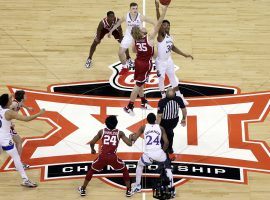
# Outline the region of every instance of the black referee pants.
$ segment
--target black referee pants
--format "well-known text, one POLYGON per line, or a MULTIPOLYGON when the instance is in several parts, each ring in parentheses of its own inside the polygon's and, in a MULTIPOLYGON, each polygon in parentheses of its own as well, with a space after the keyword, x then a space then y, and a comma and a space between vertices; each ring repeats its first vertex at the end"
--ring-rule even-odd
MULTIPOLYGON (((179 121, 179 116, 178 118, 170 119, 161 119, 161 121, 160 125, 165 129, 169 142, 169 146, 167 150, 165 151, 170 154, 174 152, 172 147, 173 145, 174 131, 173 131, 174 129, 177 125, 179 121)), ((162 147, 164 143, 164 142, 162 139, 161 141, 162 147)))

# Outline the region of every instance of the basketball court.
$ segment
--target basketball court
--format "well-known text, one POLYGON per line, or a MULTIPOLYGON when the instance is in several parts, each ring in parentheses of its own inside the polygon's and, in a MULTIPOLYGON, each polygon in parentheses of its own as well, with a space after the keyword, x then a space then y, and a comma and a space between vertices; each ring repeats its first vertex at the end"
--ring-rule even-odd
MULTIPOLYGON (((102 126, 106 115, 118 114, 119 128, 129 135, 144 123, 147 113, 156 111, 159 93, 157 89, 157 81, 154 69, 150 75, 150 81, 147 85, 146 94, 155 110, 147 111, 135 108, 136 117, 132 117, 123 112, 123 108, 129 100, 129 95, 134 83, 132 79, 132 69, 126 77, 119 77, 118 43, 112 38, 105 37, 97 48, 93 58, 93 67, 88 70, 84 67, 98 24, 106 15, 107 11, 113 10, 118 17, 126 14, 132 1, 62 0, 54 1, 44 0, 6 1, 0 0, 0 94, 9 93, 19 89, 24 89, 28 97, 26 104, 33 107, 36 113, 42 107, 48 111, 39 119, 26 123, 16 121, 16 129, 25 139, 23 157, 31 166, 27 171, 28 176, 39 183, 39 187, 32 189, 20 187, 20 177, 6 153, 1 151, 0 158, 0 199, 82 199, 76 189, 83 183, 88 163, 93 161, 97 155, 91 155, 88 143, 102 126)), ((240 0, 236 1, 216 0, 197 1, 191 0, 172 0, 165 17, 171 22, 171 31, 176 46, 184 52, 192 54, 194 61, 173 53, 177 77, 181 80, 181 89, 191 106, 187 107, 189 117, 186 129, 177 126, 174 144, 177 154, 174 173, 177 184, 177 194, 175 199, 210 200, 225 200, 238 199, 263 200, 270 199, 270 123, 269 110, 270 88, 269 73, 270 53, 270 0, 240 0), (210 126, 201 127, 202 123, 210 126), (223 151, 226 145, 228 151, 223 151)), ((114 174, 109 167, 106 172, 92 179, 87 189, 87 196, 82 198, 94 200, 113 199, 126 199, 121 180, 121 174, 114 174)), ((118 149, 119 157, 125 160, 134 179, 136 162, 140 156, 141 142, 130 148, 122 143, 118 149)), ((137 0, 139 11, 151 19, 156 19, 154 0, 137 0)), ((150 190, 134 195, 129 199, 153 199, 150 190)), ((146 184, 155 174, 150 167, 147 172, 148 178, 142 180, 146 184)), ((151 30, 153 26, 146 24, 147 29, 151 30)), ((139 98, 135 105, 140 106, 139 98)), ((22 114, 29 114, 25 109, 22 114)), ((136 58, 132 52, 131 57, 136 58)))

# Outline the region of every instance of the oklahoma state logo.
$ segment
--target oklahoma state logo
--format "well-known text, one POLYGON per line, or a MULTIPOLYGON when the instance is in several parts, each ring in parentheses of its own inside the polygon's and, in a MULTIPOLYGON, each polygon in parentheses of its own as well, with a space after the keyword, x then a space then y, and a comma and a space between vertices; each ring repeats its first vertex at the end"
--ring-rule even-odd
MULTIPOLYGON (((177 186, 191 179, 202 179, 240 183, 247 183, 247 171, 270 172, 270 158, 269 147, 265 141, 252 140, 249 138, 248 127, 249 123, 259 123, 263 121, 269 112, 270 96, 270 91, 264 92, 241 94, 239 88, 193 83, 186 83, 179 85, 186 95, 193 96, 189 100, 187 127, 178 126, 175 130, 174 149, 177 156, 173 164, 173 171, 177 186), (201 96, 207 93, 207 97, 201 96)), ((139 108, 140 101, 135 103, 135 110, 136 116, 128 116, 122 109, 128 102, 129 91, 118 89, 129 84, 129 75, 118 82, 112 83, 112 79, 120 80, 115 71, 110 81, 65 84, 49 86, 47 92, 25 89, 28 97, 26 104, 36 109, 45 108, 47 112, 39 119, 51 125, 51 130, 44 136, 25 138, 23 154, 24 161, 30 164, 32 168, 42 168, 42 181, 57 179, 64 179, 78 177, 84 177, 90 165, 97 155, 90 154, 89 142, 100 129, 104 127, 103 123, 106 115, 118 115, 119 124, 118 128, 128 135, 136 130, 143 124, 148 112, 139 108), (120 86, 121 81, 124 81, 120 86)), ((142 151, 143 139, 140 138, 133 146, 129 147, 122 143, 119 144, 118 153, 120 158, 124 160, 130 172, 131 176, 135 176, 136 165, 142 151)), ((121 188, 121 175, 109 166, 96 176, 108 183, 121 188)), ((144 188, 150 188, 157 175, 157 166, 151 165, 145 169, 146 184, 144 188)), ((147 87, 151 89, 148 94, 151 106, 157 108, 158 99, 157 85, 148 83, 147 87)), ((7 159, 1 169, 3 171, 15 170, 11 159, 7 159)), ((23 89, 10 86, 9 89, 13 92, 17 89, 23 89)), ((30 114, 24 109, 24 115, 30 114)))

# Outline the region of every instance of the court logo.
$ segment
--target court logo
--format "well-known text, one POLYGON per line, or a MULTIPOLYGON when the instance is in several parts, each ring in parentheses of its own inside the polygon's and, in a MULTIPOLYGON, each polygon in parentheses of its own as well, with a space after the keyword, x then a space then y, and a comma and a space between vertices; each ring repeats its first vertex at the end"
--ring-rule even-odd
MULTIPOLYGON (((249 123, 258 123, 264 121, 269 112, 270 96, 270 91, 245 94, 241 94, 239 89, 234 87, 184 82, 179 85, 185 96, 189 96, 188 100, 190 104, 188 108, 187 127, 177 126, 175 130, 174 147, 177 159, 172 163, 174 176, 177 185, 183 184, 190 179, 197 179, 221 181, 236 183, 247 183, 247 171, 253 171, 270 173, 270 149, 266 142, 250 139, 248 128, 249 123)), ((39 119, 48 132, 41 136, 24 138, 23 162, 31 164, 31 168, 41 168, 42 173, 41 177, 42 181, 60 179, 83 178, 97 155, 90 154, 89 142, 104 125, 104 120, 107 115, 117 114, 119 122, 118 128, 128 135, 134 132, 143 124, 148 112, 156 112, 160 94, 156 90, 157 85, 151 85, 152 90, 148 92, 149 101, 154 110, 148 111, 140 109, 140 101, 135 102, 135 116, 130 116, 123 112, 123 108, 129 100, 130 91, 115 87, 111 77, 110 81, 101 81, 53 85, 48 87, 48 91, 39 91, 8 86, 11 92, 21 89, 25 89, 28 97, 26 104, 37 110, 44 107, 47 112, 39 119)), ((141 155, 143 142, 141 137, 131 148, 120 142, 118 149, 118 155, 126 164, 133 178, 135 174, 137 162, 141 155)), ((120 173, 109 166, 94 176, 113 186, 124 188, 120 173)), ((145 168, 144 187, 150 189, 158 174, 156 165, 151 165, 145 168)), ((14 170, 14 164, 9 157, 1 168, 2 171, 14 170)), ((121 86, 130 84, 128 75, 121 86)), ((23 114, 27 115, 32 114, 23 109, 23 114)), ((96 149, 100 148, 98 143, 96 149)), ((118 81, 120 77, 115 77, 118 81)))

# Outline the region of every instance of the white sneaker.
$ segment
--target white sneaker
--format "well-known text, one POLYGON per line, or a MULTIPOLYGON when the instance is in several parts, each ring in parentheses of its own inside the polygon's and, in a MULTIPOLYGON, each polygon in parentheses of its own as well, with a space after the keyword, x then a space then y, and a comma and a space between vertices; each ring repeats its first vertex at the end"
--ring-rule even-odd
POLYGON ((183 94, 180 94, 180 96, 182 99, 185 106, 188 106, 189 105, 188 101, 184 98, 183 94))
POLYGON ((36 183, 32 182, 28 179, 24 179, 21 185, 26 187, 33 188, 38 186, 36 183))
POLYGON ((85 66, 88 70, 92 65, 92 60, 88 58, 86 62, 85 66))
POLYGON ((128 67, 129 68, 133 68, 134 66, 134 62, 130 59, 128 59, 126 63, 128 67))
POLYGON ((23 168, 26 169, 27 169, 31 166, 30 165, 23 163, 21 164, 23 164, 23 168))
POLYGON ((140 193, 141 191, 141 185, 132 184, 132 189, 131 189, 133 193, 140 193))

